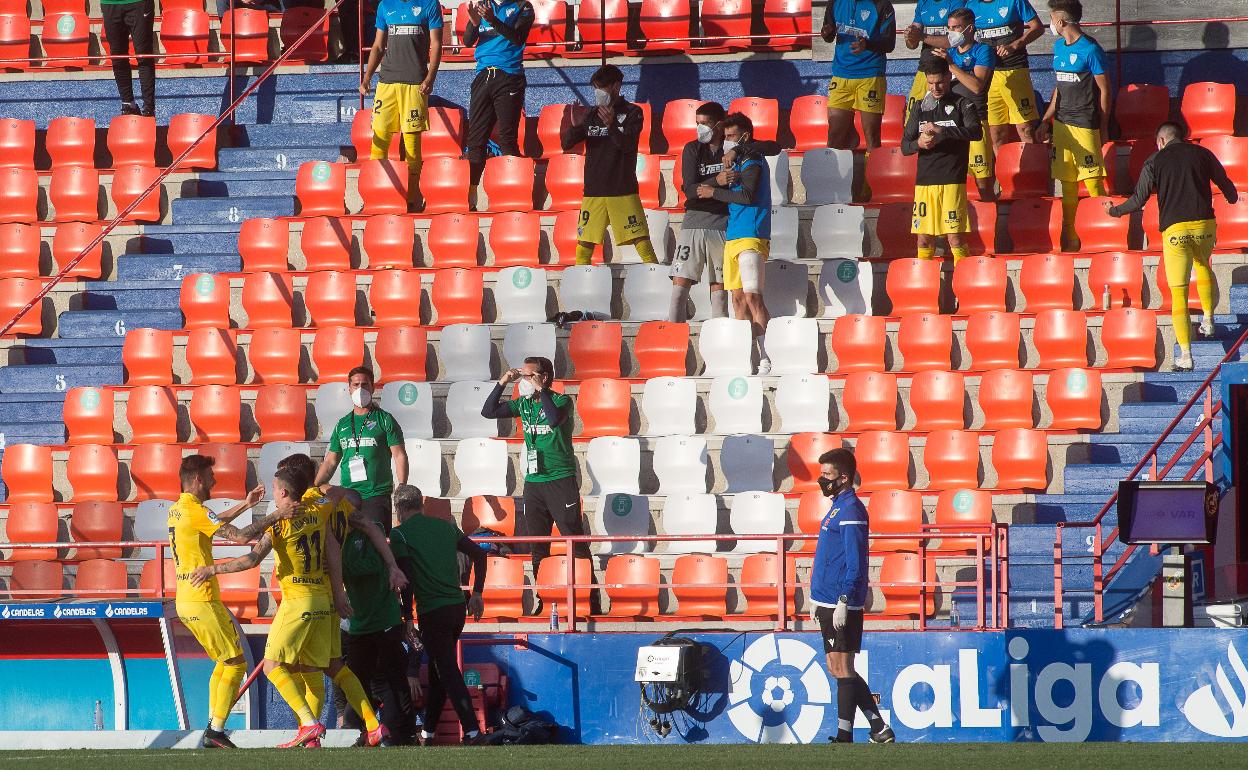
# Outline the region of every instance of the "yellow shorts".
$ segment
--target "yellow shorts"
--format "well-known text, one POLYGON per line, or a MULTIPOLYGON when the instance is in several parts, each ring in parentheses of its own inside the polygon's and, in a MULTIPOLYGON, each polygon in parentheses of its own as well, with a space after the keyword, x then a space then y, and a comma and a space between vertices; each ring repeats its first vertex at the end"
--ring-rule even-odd
POLYGON ((1100 130, 1067 125, 1054 119, 1052 131, 1051 168, 1051 178, 1065 182, 1075 182, 1087 179, 1106 177, 1106 172, 1102 149, 1100 130))
POLYGON ((923 99, 928 91, 927 75, 920 70, 916 74, 907 98, 906 109, 903 116, 903 125, 908 120, 909 112, 913 105, 923 99))
POLYGON ((342 658, 342 635, 340 622, 336 616, 332 619, 339 622, 334 622, 330 631, 329 638, 329 659, 332 660, 342 658))
POLYGON ((1216 242, 1216 221, 1211 219, 1206 220, 1182 222, 1173 224, 1162 233, 1162 248, 1167 280, 1171 288, 1186 287, 1189 283, 1194 263, 1208 264, 1216 242))
POLYGON ((649 237, 648 225, 639 194, 618 196, 591 196, 583 198, 577 234, 577 240, 584 243, 603 244, 608 223, 617 244, 626 244, 641 238, 649 237))
POLYGON ((418 85, 399 83, 377 83, 373 105, 372 126, 374 134, 417 133, 428 130, 428 111, 426 98, 418 85))
POLYGON ((887 89, 886 77, 880 77, 851 79, 834 77, 830 80, 827 103, 827 108, 883 114, 887 89))
POLYGON ((337 616, 328 596, 284 598, 274 618, 267 641, 264 655, 265 659, 288 664, 297 664, 320 668, 327 668, 331 655, 331 635, 338 635, 337 616))
POLYGON ((219 662, 243 656, 242 650, 236 627, 231 614, 220 601, 177 601, 175 605, 178 618, 200 644, 211 659, 219 662))
POLYGON ((989 125, 1016 125, 1038 120, 1039 116, 1036 107, 1034 89, 1028 67, 1010 70, 994 70, 988 93, 988 100, 987 104, 989 125))
MULTIPOLYGON (((723 287, 728 291, 743 289, 739 263, 739 258, 742 253, 749 250, 758 251, 765 262, 769 255, 769 240, 751 237, 726 240, 724 247, 723 287)), ((761 288, 762 275, 760 271, 759 279, 761 288)))
POLYGON ((981 124, 983 134, 981 140, 970 142, 968 161, 968 173, 977 180, 990 179, 994 178, 994 161, 993 146, 990 138, 987 124, 981 124))
POLYGON ((969 231, 968 205, 966 183, 938 185, 916 185, 912 214, 912 233, 936 236, 958 233, 965 233, 969 231))

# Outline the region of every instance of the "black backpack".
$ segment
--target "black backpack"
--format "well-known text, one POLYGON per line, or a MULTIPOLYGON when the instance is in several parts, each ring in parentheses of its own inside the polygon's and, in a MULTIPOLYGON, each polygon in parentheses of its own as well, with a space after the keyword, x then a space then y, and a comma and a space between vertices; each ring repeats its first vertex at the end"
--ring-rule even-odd
POLYGON ((488 745, 532 745, 557 743, 558 725, 540 719, 527 709, 521 706, 513 706, 504 714, 502 725, 487 736, 486 741, 488 745))

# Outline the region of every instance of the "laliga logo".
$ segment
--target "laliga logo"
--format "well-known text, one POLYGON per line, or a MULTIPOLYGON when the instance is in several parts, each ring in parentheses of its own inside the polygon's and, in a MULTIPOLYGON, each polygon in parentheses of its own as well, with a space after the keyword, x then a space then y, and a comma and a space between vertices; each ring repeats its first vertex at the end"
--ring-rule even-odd
MULTIPOLYGON (((1222 664, 1215 665, 1215 681, 1226 705, 1217 697, 1212 684, 1206 684, 1189 695, 1181 709, 1188 721, 1199 730, 1207 734, 1224 738, 1239 738, 1248 737, 1248 703, 1240 700, 1222 664), (1225 706, 1229 706, 1229 717, 1225 706)), ((1233 644, 1227 643, 1227 657, 1241 688, 1248 689, 1248 670, 1233 644)))
POLYGON ((825 709, 831 704, 831 686, 815 650, 797 639, 777 639, 773 634, 756 639, 746 650, 740 660, 731 661, 730 674, 733 683, 728 714, 730 721, 741 734, 753 742, 766 743, 809 743, 815 738, 824 721, 825 709))

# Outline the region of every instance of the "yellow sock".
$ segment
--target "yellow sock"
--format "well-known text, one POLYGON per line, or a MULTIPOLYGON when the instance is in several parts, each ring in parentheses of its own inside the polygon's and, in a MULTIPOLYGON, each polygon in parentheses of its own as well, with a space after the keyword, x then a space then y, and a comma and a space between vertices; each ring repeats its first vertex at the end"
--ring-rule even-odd
POLYGON ((969 249, 964 246, 960 247, 950 247, 950 251, 953 258, 955 266, 963 259, 969 256, 969 249))
POLYGON ((644 263, 657 263, 657 257, 651 241, 647 238, 634 242, 633 245, 644 263))
POLYGON ((419 184, 423 162, 421 150, 421 133, 405 133, 402 134, 405 159, 408 167, 408 202, 418 202, 420 198, 419 189, 419 184))
POLYGON ((245 665, 241 663, 235 664, 218 663, 216 668, 221 671, 211 704, 211 727, 215 730, 223 730, 239 687, 245 676, 245 665))
POLYGON ((917 247, 917 258, 921 260, 929 260, 933 258, 935 250, 933 247, 917 247))
POLYGON ((1088 192, 1091 197, 1103 197, 1107 195, 1104 176, 1103 177, 1089 178, 1084 180, 1084 184, 1088 192))
POLYGON ((1062 230, 1063 238, 1072 245, 1077 241, 1077 237, 1074 224, 1079 203, 1078 189, 1075 183, 1063 181, 1061 184, 1062 188, 1062 230))
POLYGON ((346 697, 348 702, 364 721, 366 729, 370 732, 377 729, 379 723, 368 696, 356 675, 344 665, 332 679, 341 688, 346 697))
POLYGON ((1171 286, 1172 310, 1171 309, 1172 323, 1177 343, 1185 353, 1190 350, 1191 332, 1190 323, 1190 314, 1188 308, 1188 301, 1189 297, 1187 283, 1180 286, 1171 286))
POLYGON ((298 676, 304 684, 303 693, 311 713, 318 718, 322 712, 326 693, 323 672, 318 670, 310 672, 301 672, 298 676))
POLYGON ((301 692, 302 688, 287 669, 282 665, 277 665, 268 675, 268 679, 298 718, 301 726, 308 726, 313 724, 317 721, 301 692))
MULTIPOLYGON (((216 705, 218 701, 218 691, 225 663, 217 662, 214 667, 210 676, 208 698, 210 726, 215 720, 216 710, 216 705)), ((212 729, 219 729, 213 725, 212 729)))
POLYGON ((594 244, 585 244, 578 242, 575 251, 575 261, 577 265, 590 265, 594 251, 594 244))
POLYGON ((1215 278, 1208 259, 1197 257, 1193 262, 1193 270, 1195 275, 1198 294, 1204 315, 1212 320, 1215 303, 1215 278))

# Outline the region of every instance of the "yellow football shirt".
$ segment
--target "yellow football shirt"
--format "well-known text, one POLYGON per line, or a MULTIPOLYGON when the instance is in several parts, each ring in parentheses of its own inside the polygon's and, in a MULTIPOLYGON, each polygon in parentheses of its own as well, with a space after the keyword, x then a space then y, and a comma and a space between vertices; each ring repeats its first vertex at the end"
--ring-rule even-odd
POLYGON ((301 500, 301 511, 292 518, 275 523, 271 529, 274 553, 277 561, 275 573, 281 586, 283 597, 332 596, 327 569, 326 554, 329 526, 335 509, 330 500, 322 495, 319 490, 311 489, 306 492, 301 500))
POLYGON ((191 575, 196 568, 213 565, 212 538, 221 525, 199 499, 188 493, 183 493, 170 509, 167 522, 176 576, 176 597, 178 601, 216 601, 220 598, 218 583, 215 576, 199 586, 193 586, 190 582, 191 575))

